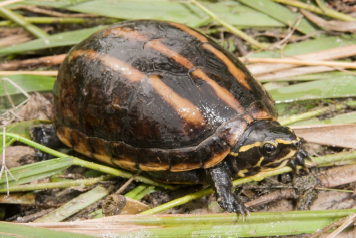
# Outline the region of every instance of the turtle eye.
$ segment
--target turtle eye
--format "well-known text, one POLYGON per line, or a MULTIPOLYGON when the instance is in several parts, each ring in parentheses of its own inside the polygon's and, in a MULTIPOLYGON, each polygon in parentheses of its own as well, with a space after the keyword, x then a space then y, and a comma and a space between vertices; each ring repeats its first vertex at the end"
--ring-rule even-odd
POLYGON ((275 153, 277 149, 277 144, 269 142, 266 142, 261 145, 262 153, 265 155, 269 156, 275 153))

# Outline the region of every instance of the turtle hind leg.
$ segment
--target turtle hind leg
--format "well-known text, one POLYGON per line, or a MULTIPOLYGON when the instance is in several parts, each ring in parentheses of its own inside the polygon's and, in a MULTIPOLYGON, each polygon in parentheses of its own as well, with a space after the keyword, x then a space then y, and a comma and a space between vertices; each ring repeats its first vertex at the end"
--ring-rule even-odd
POLYGON ((209 182, 211 186, 214 190, 216 195, 217 201, 222 208, 229 212, 241 213, 243 220, 246 213, 249 217, 249 212, 243 203, 237 195, 233 193, 233 188, 231 180, 232 178, 230 170, 226 162, 222 161, 222 162, 215 166, 207 169, 206 171, 209 182))
MULTIPOLYGON (((35 126, 31 128, 31 134, 32 140, 40 144, 50 148, 53 149, 62 148, 66 146, 61 142, 57 136, 52 124, 43 124, 41 125, 35 126)), ((43 160, 54 158, 53 156, 49 154, 36 149, 36 157, 38 157, 42 159, 43 160)))

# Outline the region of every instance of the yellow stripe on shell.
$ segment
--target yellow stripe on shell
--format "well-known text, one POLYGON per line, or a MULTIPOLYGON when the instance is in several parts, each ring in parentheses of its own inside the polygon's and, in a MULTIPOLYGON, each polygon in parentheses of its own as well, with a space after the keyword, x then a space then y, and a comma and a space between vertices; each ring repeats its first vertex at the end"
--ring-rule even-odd
POLYGON ((251 88, 247 81, 247 76, 243 71, 236 67, 236 65, 224 54, 220 51, 213 47, 212 45, 208 44, 203 44, 203 46, 202 47, 208 50, 218 57, 227 67, 229 71, 242 86, 248 90, 251 90, 251 88))
POLYGON ((189 124, 195 125, 200 128, 206 124, 205 119, 200 110, 192 103, 187 99, 181 97, 169 87, 156 75, 151 75, 147 81, 154 87, 155 91, 161 95, 165 101, 175 109, 180 116, 182 118, 189 124))
POLYGON ((175 51, 169 48, 160 42, 159 40, 155 39, 156 40, 151 40, 146 43, 144 47, 149 47, 154 49, 173 59, 178 63, 182 65, 188 69, 191 69, 195 67, 193 63, 191 62, 186 58, 181 55, 175 51))
MULTIPOLYGON (((170 88, 156 75, 151 75, 148 79, 148 83, 150 83, 158 94, 162 96, 165 101, 175 109, 180 116, 182 118, 189 124, 194 125, 197 127, 201 127, 205 125, 205 119, 203 115, 199 109, 192 103, 188 100, 180 96, 170 88)), ((110 67, 112 70, 120 72, 123 76, 133 82, 139 82, 145 80, 147 77, 147 75, 128 64, 112 56, 103 53, 101 54, 95 51, 91 50, 78 50, 71 53, 70 60, 76 57, 82 56, 87 57, 91 60, 99 60, 108 67, 110 67)))
POLYGON ((205 74, 203 70, 199 68, 192 72, 192 76, 193 75, 203 80, 209 84, 212 87, 219 98, 226 103, 232 108, 241 114, 245 112, 245 110, 235 97, 226 89, 220 86, 217 82, 213 80, 205 74))
POLYGON ((203 48, 207 49, 208 50, 218 57, 227 67, 229 71, 241 85, 245 87, 246 89, 251 90, 251 88, 247 81, 247 76, 244 72, 237 68, 235 64, 224 54, 208 43, 208 39, 206 37, 199 33, 184 25, 176 23, 169 23, 172 25, 186 32, 200 41, 208 44, 203 44, 203 48))
POLYGON ((184 25, 177 23, 169 23, 172 25, 186 32, 192 36, 198 39, 199 41, 204 42, 208 42, 208 39, 206 37, 199 33, 184 25))
MULTIPOLYGON (((106 35, 113 34, 118 34, 118 37, 122 35, 131 39, 138 39, 145 42, 144 48, 148 47, 154 49, 171 58, 189 70, 195 68, 196 66, 186 58, 181 55, 163 44, 157 39, 149 40, 145 37, 134 31, 127 30, 120 28, 113 29, 109 29, 106 35)), ((202 79, 208 83, 214 90, 218 96, 220 98, 232 108, 238 112, 242 114, 245 110, 232 93, 218 84, 204 73, 201 69, 197 69, 192 73, 196 76, 202 79)), ((202 35, 183 25, 175 23, 169 23, 172 25, 190 34, 198 39, 203 42, 209 41, 202 35)))

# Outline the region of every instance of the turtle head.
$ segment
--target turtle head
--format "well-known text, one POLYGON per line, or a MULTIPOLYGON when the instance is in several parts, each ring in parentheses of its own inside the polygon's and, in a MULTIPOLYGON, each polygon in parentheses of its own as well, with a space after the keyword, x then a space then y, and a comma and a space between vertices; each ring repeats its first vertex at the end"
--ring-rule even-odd
POLYGON ((296 165, 301 165, 305 167, 304 159, 308 158, 308 154, 302 147, 303 139, 299 138, 290 128, 281 126, 278 122, 262 121, 257 121, 250 126, 245 132, 239 141, 232 150, 229 157, 238 176, 242 177, 255 174, 259 172, 265 172, 288 165, 292 167, 297 173, 296 165))

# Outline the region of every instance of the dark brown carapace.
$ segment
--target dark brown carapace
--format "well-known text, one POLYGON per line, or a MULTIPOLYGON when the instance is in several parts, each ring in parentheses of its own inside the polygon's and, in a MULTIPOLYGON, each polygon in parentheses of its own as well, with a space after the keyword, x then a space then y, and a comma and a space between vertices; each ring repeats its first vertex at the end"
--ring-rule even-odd
POLYGON ((118 24, 94 34, 73 48, 61 66, 55 87, 54 124, 58 136, 64 143, 77 151, 100 161, 126 169, 148 171, 151 175, 167 182, 189 182, 193 183, 210 182, 223 202, 219 203, 227 210, 245 212, 231 191, 230 177, 237 175, 244 176, 265 169, 282 166, 298 157, 300 147, 299 138, 276 123, 277 114, 274 108, 274 102, 266 91, 252 76, 237 58, 206 36, 186 26, 177 23, 149 20, 137 20, 118 24), (225 187, 215 183, 222 177, 224 183, 228 183, 225 187), (261 137, 255 136, 252 142, 250 135, 254 135, 254 131, 261 137), (271 130, 279 132, 270 134, 271 130))

